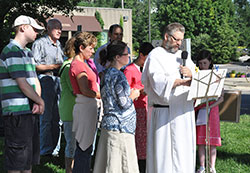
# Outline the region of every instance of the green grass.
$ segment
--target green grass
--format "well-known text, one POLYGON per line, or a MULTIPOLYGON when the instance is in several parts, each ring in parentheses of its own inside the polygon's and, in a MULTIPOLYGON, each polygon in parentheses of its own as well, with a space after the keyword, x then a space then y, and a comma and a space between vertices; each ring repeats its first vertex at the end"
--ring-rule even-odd
POLYGON ((225 173, 250 173, 250 116, 248 115, 241 115, 240 119, 240 123, 234 123, 222 122, 221 125, 221 129, 222 145, 221 147, 217 147, 218 152, 217 153, 217 159, 216 164, 217 172, 220 173, 224 172, 225 173))
MULTIPOLYGON (((240 119, 240 123, 221 122, 221 128, 222 146, 217 148, 217 156, 216 167, 217 173, 250 173, 250 115, 241 115, 240 119)), ((51 158, 41 157, 41 165, 33 167, 33 173, 61 173, 65 172, 64 165, 64 150, 65 142, 63 137, 62 140, 62 148, 60 152, 60 158, 51 158)), ((3 164, 3 138, 0 138, 0 173, 4 173, 3 164)))

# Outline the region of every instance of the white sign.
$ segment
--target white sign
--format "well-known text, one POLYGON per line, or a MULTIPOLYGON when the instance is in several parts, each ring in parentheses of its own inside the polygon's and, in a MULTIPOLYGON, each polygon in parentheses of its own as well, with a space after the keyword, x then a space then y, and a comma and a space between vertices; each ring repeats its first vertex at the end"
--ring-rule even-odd
POLYGON ((219 97, 221 94, 224 84, 225 77, 226 75, 227 69, 215 69, 211 70, 201 70, 197 72, 193 75, 189 93, 188 98, 188 100, 195 99, 208 98, 215 97, 219 97))

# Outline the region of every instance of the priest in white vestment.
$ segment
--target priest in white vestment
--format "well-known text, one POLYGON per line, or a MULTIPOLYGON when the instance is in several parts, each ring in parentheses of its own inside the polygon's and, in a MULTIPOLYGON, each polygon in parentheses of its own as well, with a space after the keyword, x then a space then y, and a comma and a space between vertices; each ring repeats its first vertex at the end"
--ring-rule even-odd
POLYGON ((193 101, 187 101, 188 91, 189 93, 192 74, 195 70, 195 66, 189 55, 186 61, 186 66, 182 66, 183 61, 181 58, 182 51, 179 49, 184 38, 185 29, 180 23, 172 23, 167 26, 164 31, 164 37, 162 46, 154 49, 149 54, 143 69, 142 82, 144 86, 144 90, 148 95, 149 106, 153 106, 148 128, 147 153, 147 173, 195 173, 195 167, 196 143, 195 138, 195 119, 193 105, 193 101), (184 79, 181 78, 181 73, 184 77, 184 79))

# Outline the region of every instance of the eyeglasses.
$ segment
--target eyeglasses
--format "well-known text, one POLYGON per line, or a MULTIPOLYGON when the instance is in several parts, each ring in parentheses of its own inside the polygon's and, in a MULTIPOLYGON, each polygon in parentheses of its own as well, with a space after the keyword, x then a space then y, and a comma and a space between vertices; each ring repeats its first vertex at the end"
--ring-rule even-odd
POLYGON ((121 56, 128 56, 130 54, 126 53, 128 54, 121 54, 121 56))
POLYGON ((169 35, 173 38, 174 41, 178 42, 182 42, 184 40, 182 39, 178 39, 173 36, 174 35, 169 35))

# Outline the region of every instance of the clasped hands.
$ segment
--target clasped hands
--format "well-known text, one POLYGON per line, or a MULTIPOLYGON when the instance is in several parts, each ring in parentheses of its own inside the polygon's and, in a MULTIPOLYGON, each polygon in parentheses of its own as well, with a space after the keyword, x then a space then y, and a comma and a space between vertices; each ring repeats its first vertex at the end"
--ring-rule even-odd
POLYGON ((32 110, 32 114, 43 114, 44 112, 45 107, 43 99, 42 102, 40 104, 34 103, 33 106, 32 110))

